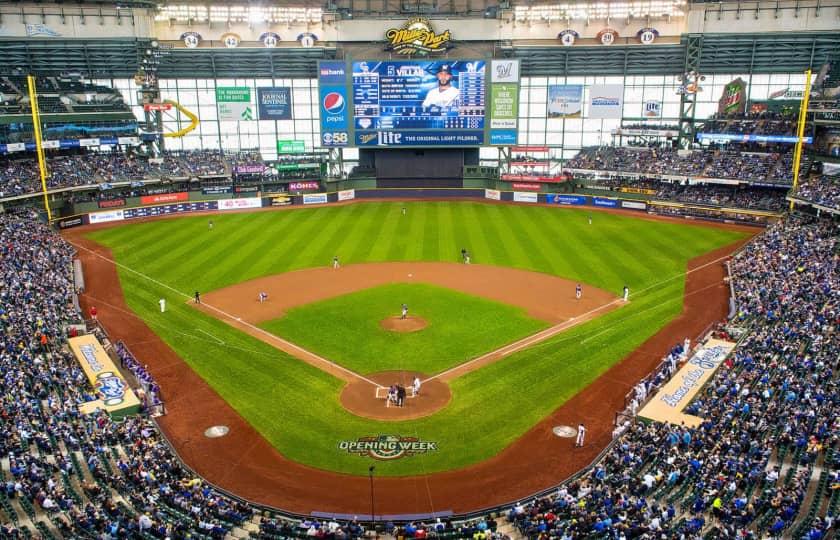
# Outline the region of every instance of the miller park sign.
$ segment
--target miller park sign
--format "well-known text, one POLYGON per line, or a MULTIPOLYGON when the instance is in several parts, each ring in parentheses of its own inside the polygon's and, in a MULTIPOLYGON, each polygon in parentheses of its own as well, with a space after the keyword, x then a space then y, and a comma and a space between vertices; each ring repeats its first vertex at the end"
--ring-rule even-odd
POLYGON ((415 17, 407 20, 400 28, 389 28, 385 34, 387 41, 386 49, 400 55, 424 55, 444 52, 454 46, 451 35, 448 29, 439 34, 435 32, 429 20, 422 17, 415 17))
POLYGON ((341 441, 338 446, 340 450, 353 454, 370 457, 379 460, 392 460, 430 452, 437 451, 437 442, 429 441, 423 441, 416 437, 404 437, 396 435, 379 435, 363 437, 353 441, 341 441))

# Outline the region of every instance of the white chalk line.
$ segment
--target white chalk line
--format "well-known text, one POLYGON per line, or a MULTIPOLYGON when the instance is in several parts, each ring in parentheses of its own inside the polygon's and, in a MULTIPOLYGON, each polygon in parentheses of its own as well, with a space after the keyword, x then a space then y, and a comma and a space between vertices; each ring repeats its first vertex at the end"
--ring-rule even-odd
MULTIPOLYGON (((332 367, 353 377, 371 384, 376 387, 383 387, 374 381, 340 365, 326 359, 291 342, 285 340, 277 336, 243 320, 225 311, 210 304, 202 303, 203 306, 222 315, 223 317, 242 325, 259 334, 269 339, 289 347, 316 360, 332 367)), ((68 241, 72 245, 77 248, 82 249, 103 260, 122 268, 189 300, 193 297, 145 274, 94 251, 84 246, 68 241)))
MULTIPOLYGON (((499 356, 497 361, 523 349, 540 343, 562 332, 592 319, 581 320, 602 310, 614 304, 624 302, 620 299, 615 299, 564 322, 546 329, 490 352, 431 376, 422 382, 429 381, 494 356, 499 356)), ((656 287, 698 271, 731 257, 727 255, 713 260, 685 272, 677 274, 643 288, 636 292, 629 295, 637 297, 656 287)), ((598 335, 611 331, 618 323, 609 326, 598 333, 588 337, 582 344, 598 335)), ((636 316, 651 310, 661 307, 661 304, 631 315, 636 316)), ((700 290, 720 285, 716 283, 700 290)), ((695 290, 692 294, 700 292, 695 290)))

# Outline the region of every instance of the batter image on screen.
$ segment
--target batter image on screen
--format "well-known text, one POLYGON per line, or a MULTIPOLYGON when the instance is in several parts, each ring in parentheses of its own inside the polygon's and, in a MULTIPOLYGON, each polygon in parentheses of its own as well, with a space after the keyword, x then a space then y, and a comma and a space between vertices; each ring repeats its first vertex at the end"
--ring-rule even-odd
POLYGON ((461 133, 465 130, 483 131, 485 119, 485 61, 475 60, 432 60, 428 61, 361 61, 352 63, 353 119, 357 132, 364 130, 393 130, 403 134, 408 130, 457 130, 461 133))
POLYGON ((433 106, 440 107, 448 107, 457 106, 458 100, 460 93, 457 87, 453 86, 452 81, 452 73, 449 65, 444 64, 439 69, 436 76, 438 83, 438 87, 429 90, 423 103, 423 108, 428 108, 433 106))

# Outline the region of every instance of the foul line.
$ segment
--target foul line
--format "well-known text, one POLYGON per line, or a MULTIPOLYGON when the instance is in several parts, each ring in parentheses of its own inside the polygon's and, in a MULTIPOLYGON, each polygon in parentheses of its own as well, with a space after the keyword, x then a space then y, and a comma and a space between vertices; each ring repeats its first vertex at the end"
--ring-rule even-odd
MULTIPOLYGON (((504 357, 546 340, 566 330, 584 322, 589 322, 588 317, 614 304, 624 302, 620 299, 615 299, 564 322, 531 335, 495 350, 431 376, 422 382, 426 382, 443 377, 448 374, 462 369, 473 364, 481 362, 498 355, 497 361, 501 361, 504 357)), ((643 288, 630 296, 639 296, 652 289, 679 278, 683 277, 730 258, 730 255, 725 255, 682 273, 670 277, 643 288)), ((602 333, 609 331, 613 327, 607 327, 600 333, 587 337, 583 343, 602 333)))
MULTIPOLYGON (((330 361, 312 352, 262 329, 210 304, 200 304, 220 314, 224 317, 253 331, 293 349, 314 359, 358 379, 366 382, 378 388, 383 388, 380 384, 340 365, 330 361)), ((92 250, 68 240, 70 244, 114 265, 124 269, 175 293, 189 300, 191 296, 149 276, 92 250)), ((297 358, 306 361, 302 358, 297 358)))

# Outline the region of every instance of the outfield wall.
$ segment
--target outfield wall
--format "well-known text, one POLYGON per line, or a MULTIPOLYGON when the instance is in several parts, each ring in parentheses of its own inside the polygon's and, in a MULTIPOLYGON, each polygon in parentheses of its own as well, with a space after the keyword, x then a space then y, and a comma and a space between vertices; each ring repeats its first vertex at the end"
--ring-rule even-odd
POLYGON ((482 188, 402 188, 378 189, 350 189, 328 192, 296 194, 282 193, 255 193, 252 197, 229 198, 208 198, 196 201, 181 193, 166 194, 143 197, 140 202, 152 203, 146 205, 97 210, 54 219, 53 223, 61 230, 80 226, 188 213, 255 209, 279 206, 316 206, 356 200, 460 200, 469 199, 520 204, 532 204, 586 208, 600 208, 663 215, 662 208, 666 206, 670 213, 663 213, 673 217, 764 226, 767 220, 775 218, 776 214, 734 209, 704 208, 676 203, 661 203, 630 198, 571 193, 541 193, 529 191, 510 191, 482 188), (757 220, 754 216, 762 216, 762 221, 757 220), (706 215, 701 211, 711 211, 706 215))

